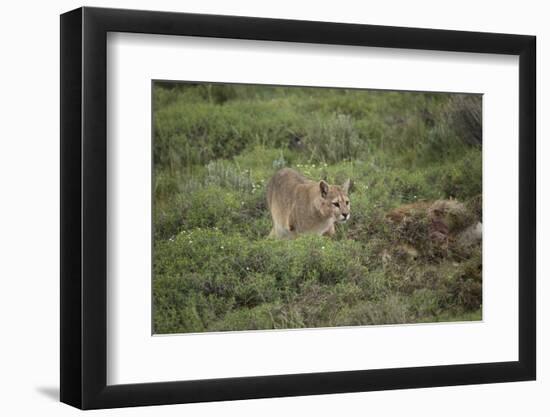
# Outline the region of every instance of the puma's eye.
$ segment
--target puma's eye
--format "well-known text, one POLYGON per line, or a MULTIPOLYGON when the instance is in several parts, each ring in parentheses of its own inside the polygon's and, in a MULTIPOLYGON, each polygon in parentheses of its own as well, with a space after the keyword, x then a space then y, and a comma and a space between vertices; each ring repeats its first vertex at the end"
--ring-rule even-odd
POLYGON ((346 205, 349 205, 350 202, 348 201, 346 201, 346 205))
POLYGON ((337 207, 339 207, 339 202, 334 202, 333 205, 337 207))

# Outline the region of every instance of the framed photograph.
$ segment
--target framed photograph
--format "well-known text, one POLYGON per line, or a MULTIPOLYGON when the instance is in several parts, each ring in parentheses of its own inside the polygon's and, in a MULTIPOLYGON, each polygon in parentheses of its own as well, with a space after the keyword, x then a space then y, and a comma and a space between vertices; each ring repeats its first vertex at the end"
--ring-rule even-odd
POLYGON ((82 8, 61 15, 61 402, 87 409, 533 380, 536 376, 535 251, 536 246, 535 37, 530 36, 226 16, 93 8, 82 8))

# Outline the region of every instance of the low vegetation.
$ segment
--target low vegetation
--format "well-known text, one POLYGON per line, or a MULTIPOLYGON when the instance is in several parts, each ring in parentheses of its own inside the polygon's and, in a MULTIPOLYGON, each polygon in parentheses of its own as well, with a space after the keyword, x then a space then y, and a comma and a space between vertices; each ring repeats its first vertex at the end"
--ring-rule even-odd
POLYGON ((475 226, 481 219, 481 96, 346 90, 224 85, 156 84, 153 93, 154 121, 154 207, 153 300, 155 333, 169 333, 338 326, 468 320, 481 319, 481 245, 475 234, 475 226), (351 220, 345 225, 338 225, 336 237, 303 236, 291 241, 266 239, 272 225, 265 202, 265 185, 275 170, 289 166, 314 179, 325 179, 330 183, 341 183, 348 177, 354 181, 351 191, 351 220))

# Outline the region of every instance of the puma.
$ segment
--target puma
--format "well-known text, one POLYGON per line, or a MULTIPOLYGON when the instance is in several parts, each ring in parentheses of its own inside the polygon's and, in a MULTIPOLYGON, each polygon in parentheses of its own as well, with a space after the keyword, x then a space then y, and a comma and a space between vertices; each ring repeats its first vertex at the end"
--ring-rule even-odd
POLYGON ((267 185, 267 202, 272 218, 273 226, 269 236, 284 239, 291 239, 300 234, 308 233, 332 236, 335 232, 335 224, 348 222, 350 215, 350 201, 348 194, 350 183, 349 178, 342 186, 330 185, 324 180, 312 181, 293 169, 285 168, 275 173, 267 185))

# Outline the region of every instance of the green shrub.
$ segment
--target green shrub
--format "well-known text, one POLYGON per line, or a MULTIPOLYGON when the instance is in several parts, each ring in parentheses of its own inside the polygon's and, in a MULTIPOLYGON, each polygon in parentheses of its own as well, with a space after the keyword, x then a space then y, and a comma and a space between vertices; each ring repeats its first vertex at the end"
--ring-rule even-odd
POLYGON ((482 145, 482 103, 481 96, 475 95, 458 94, 451 97, 446 110, 449 121, 456 129, 461 139, 465 144, 472 145, 482 145))
POLYGON ((178 101, 154 114, 154 159, 156 165, 168 168, 173 171, 194 164, 206 164, 212 159, 233 157, 250 145, 261 144, 271 147, 287 146, 293 136, 294 126, 300 123, 298 116, 291 110, 272 102, 261 103, 235 102, 221 106, 204 103, 190 103, 178 101), (262 113, 270 117, 259 117, 262 113))
POLYGON ((260 330, 273 329, 277 328, 274 320, 272 311, 275 307, 267 303, 250 309, 241 309, 233 311, 211 324, 208 331, 227 331, 250 330, 260 330))
POLYGON ((306 128, 305 139, 305 147, 310 161, 319 162, 333 163, 345 160, 351 160, 358 159, 367 146, 367 142, 360 137, 354 125, 354 120, 349 116, 342 114, 337 114, 329 117, 312 119, 311 124, 306 128))
POLYGON ((251 191, 255 185, 250 175, 250 171, 246 170, 242 172, 235 166, 224 161, 210 161, 206 167, 207 171, 207 175, 205 180, 205 184, 214 186, 231 188, 235 190, 244 192, 251 191))

